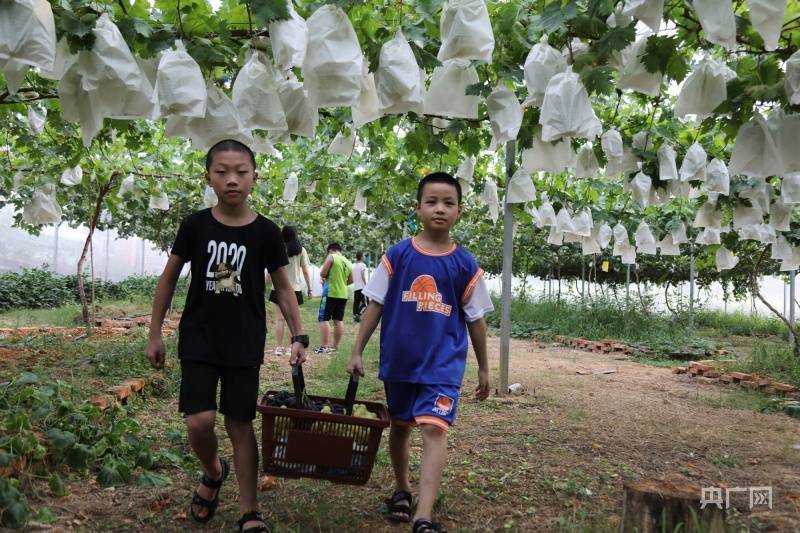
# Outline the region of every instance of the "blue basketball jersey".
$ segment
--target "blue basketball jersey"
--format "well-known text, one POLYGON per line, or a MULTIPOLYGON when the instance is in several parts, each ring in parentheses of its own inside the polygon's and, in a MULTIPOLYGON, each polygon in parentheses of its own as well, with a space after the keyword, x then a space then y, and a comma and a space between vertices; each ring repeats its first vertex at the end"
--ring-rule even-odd
POLYGON ((468 340, 463 304, 468 301, 483 273, 470 253, 454 244, 450 251, 442 253, 433 253, 420 248, 413 239, 408 239, 391 247, 381 260, 389 275, 389 282, 382 312, 379 378, 385 381, 400 381, 413 383, 461 385, 466 364, 468 340))

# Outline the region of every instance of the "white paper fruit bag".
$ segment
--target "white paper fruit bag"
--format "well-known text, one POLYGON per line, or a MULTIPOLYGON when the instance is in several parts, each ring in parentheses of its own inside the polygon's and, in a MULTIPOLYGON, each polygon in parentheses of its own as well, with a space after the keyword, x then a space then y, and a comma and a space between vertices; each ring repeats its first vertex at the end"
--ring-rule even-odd
POLYGON ((308 31, 308 42, 303 67, 304 84, 312 105, 319 107, 352 106, 357 104, 361 92, 363 56, 355 31, 347 15, 342 9, 331 4, 327 4, 316 10, 307 21, 308 31))
POLYGON ((375 81, 381 112, 385 114, 398 113, 404 113, 410 111, 421 112, 424 94, 424 80, 413 53, 403 33, 398 30, 396 36, 381 46, 379 67, 375 74, 375 81))
POLYGON ((569 68, 565 72, 555 75, 547 86, 541 110, 539 122, 542 126, 542 140, 547 141, 553 141, 565 137, 578 137, 593 139, 602 133, 602 125, 596 116, 589 100, 588 94, 579 77, 569 68))
POLYGON ((207 98, 205 81, 199 66, 196 62, 186 51, 184 45, 181 41, 176 41, 175 50, 169 49, 162 52, 158 66, 155 88, 161 116, 177 115, 191 117, 201 117, 205 116, 207 98))
POLYGON ((481 60, 491 64, 494 45, 494 36, 488 12, 483 0, 449 0, 444 4, 440 21, 440 33, 442 44, 437 56, 440 62, 451 59, 481 60))

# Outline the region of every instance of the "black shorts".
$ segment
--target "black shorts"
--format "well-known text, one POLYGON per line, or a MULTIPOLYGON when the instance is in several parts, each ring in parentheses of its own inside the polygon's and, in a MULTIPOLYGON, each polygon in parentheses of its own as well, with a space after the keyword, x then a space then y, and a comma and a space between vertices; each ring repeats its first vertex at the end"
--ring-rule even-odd
MULTIPOLYGON (((268 299, 271 302, 277 305, 278 304, 276 291, 271 289, 268 299)), ((298 306, 302 305, 304 302, 303 294, 302 291, 294 291, 297 299, 298 306)))
POLYGON ((217 366, 199 361, 181 360, 181 380, 179 400, 179 411, 186 416, 206 411, 216 410, 217 384, 221 381, 219 413, 236 420, 250 421, 255 418, 259 381, 260 366, 250 367, 233 367, 217 366))
POLYGON ((321 305, 324 305, 324 309, 319 314, 322 318, 321 322, 330 320, 343 321, 347 300, 346 298, 335 298, 327 297, 321 305))

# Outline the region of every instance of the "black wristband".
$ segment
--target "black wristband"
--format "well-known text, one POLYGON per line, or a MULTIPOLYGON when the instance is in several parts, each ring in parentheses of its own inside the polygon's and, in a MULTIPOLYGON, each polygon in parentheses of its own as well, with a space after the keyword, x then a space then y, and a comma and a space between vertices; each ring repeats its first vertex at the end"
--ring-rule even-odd
POLYGON ((291 341, 293 343, 297 342, 302 344, 305 348, 308 348, 309 344, 309 339, 308 335, 297 335, 292 337, 291 341))

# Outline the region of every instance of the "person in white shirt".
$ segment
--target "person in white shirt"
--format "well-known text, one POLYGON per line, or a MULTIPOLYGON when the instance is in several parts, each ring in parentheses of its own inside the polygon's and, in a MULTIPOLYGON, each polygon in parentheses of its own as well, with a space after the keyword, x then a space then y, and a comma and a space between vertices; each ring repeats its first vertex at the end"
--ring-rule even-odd
MULTIPOLYGON (((282 237, 285 244, 289 262, 286 268, 289 279, 296 296, 298 305, 302 305, 304 301, 302 289, 301 278, 305 280, 308 298, 312 298, 312 293, 310 277, 310 263, 306 250, 301 244, 295 227, 287 225, 282 228, 282 237)), ((274 289, 270 292, 269 299, 275 311, 275 332, 276 346, 274 350, 274 356, 283 356, 285 351, 283 344, 285 321, 277 302, 276 294, 274 289)))
POLYGON ((364 262, 364 252, 357 252, 357 261, 353 267, 354 296, 353 305, 353 318, 354 322, 359 322, 368 302, 362 291, 367 283, 367 266, 364 262))

